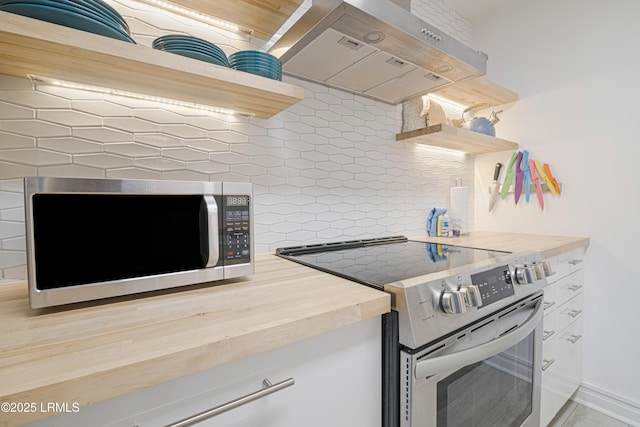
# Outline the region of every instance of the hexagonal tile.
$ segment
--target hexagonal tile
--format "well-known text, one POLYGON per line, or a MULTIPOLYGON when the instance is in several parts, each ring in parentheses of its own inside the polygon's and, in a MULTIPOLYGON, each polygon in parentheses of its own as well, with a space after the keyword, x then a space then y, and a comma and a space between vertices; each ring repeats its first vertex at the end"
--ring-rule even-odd
POLYGON ((0 131, 0 149, 26 148, 36 147, 36 139, 32 137, 29 137, 0 131))
POLYGON ((57 109, 59 110, 44 110, 40 109, 37 113, 38 119, 49 122, 67 126, 101 126, 103 121, 101 117, 73 110, 57 109))
POLYGON ((114 142, 126 142, 132 140, 132 134, 113 129, 101 127, 77 127, 72 130, 73 137, 76 137, 89 140, 103 143, 114 142))
POLYGON ((240 133, 235 132, 231 131, 212 131, 208 133, 208 134, 211 139, 222 142, 231 144, 238 143, 246 143, 249 141, 249 137, 240 133))
POLYGON ((156 147, 162 148, 175 147, 180 147, 185 145, 182 139, 178 138, 168 135, 160 133, 143 133, 139 134, 133 134, 133 141, 138 142, 156 147))
POLYGON ((104 119, 104 123, 105 127, 117 129, 122 131, 135 133, 136 132, 158 132, 160 128, 158 124, 140 118, 128 117, 109 117, 104 119))
POLYGON ((74 155, 73 162, 80 165, 91 166, 106 169, 127 167, 133 165, 133 159, 108 153, 101 153, 99 154, 88 154, 74 155))
POLYGON ((67 164, 71 163, 72 155, 59 153, 41 149, 32 148, 28 149, 6 150, 0 151, 0 159, 10 162, 26 164, 26 165, 41 166, 63 164, 67 164))
POLYGON ((67 177, 88 178, 105 178, 105 171, 99 168, 89 167, 80 165, 70 164, 71 165, 38 167, 38 175, 43 176, 67 177))
POLYGON ((38 120, 0 120, 0 130, 25 136, 36 137, 65 136, 70 135, 71 130, 67 127, 45 122, 38 120))
POLYGON ((200 138, 204 138, 208 136, 208 131, 188 125, 161 125, 160 128, 161 132, 167 134, 171 135, 185 139, 190 138, 196 139, 200 138))
POLYGON ((136 109, 134 115, 136 117, 144 119, 151 122, 166 126, 172 124, 184 124, 184 120, 183 116, 176 114, 165 109, 151 108, 149 109, 136 109))
POLYGON ((161 172, 138 168, 119 168, 115 169, 111 169, 106 172, 106 177, 110 178, 125 179, 152 179, 157 180, 162 179, 162 174, 161 172))
POLYGON ((225 143, 208 139, 188 139, 184 142, 186 146, 209 152, 229 151, 229 145, 225 143))
POLYGON ((155 157, 153 158, 141 158, 133 160, 135 166, 156 171, 162 171, 160 172, 168 171, 185 169, 185 164, 186 163, 170 159, 159 157, 155 157))
POLYGON ((152 157, 159 156, 161 152, 159 148, 147 146, 147 145, 131 142, 126 142, 124 143, 113 143, 103 144, 105 152, 116 154, 123 156, 136 158, 137 157, 152 157))
POLYGON ((35 117, 35 110, 32 108, 25 107, 18 105, 4 102, 0 102, 0 118, 5 119, 30 119, 35 117))
POLYGON ((211 161, 204 161, 200 162, 190 162, 186 164, 186 169, 207 174, 223 173, 229 171, 229 165, 222 163, 211 161))
POLYGON ((21 106, 33 108, 70 108, 70 102, 66 99, 55 96, 32 90, 4 90, 0 92, 0 98, 5 102, 15 104, 21 106))
POLYGON ((161 151, 162 156, 172 159, 180 160, 185 162, 198 161, 204 161, 209 159, 209 153, 203 151, 197 150, 190 148, 166 148, 161 151))
POLYGON ((130 108, 126 107, 109 102, 100 100, 71 100, 71 105, 74 110, 81 111, 103 117, 131 117, 133 110, 130 108))

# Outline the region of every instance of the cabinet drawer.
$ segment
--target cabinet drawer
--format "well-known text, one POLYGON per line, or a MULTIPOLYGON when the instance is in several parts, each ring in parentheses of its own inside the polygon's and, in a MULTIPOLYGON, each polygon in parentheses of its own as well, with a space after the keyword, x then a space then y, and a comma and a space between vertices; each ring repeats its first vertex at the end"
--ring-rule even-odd
POLYGON ((583 270, 579 270, 563 278, 548 286, 544 290, 544 305, 545 315, 546 315, 554 311, 570 299, 583 292, 584 274, 583 270))
POLYGON ((572 273, 583 269, 585 250, 584 248, 579 248, 574 250, 552 257, 547 260, 550 264, 554 273, 553 275, 547 277, 547 280, 550 284, 572 273))
POLYGON ((569 325, 582 316, 584 304, 583 299, 583 294, 579 293, 578 295, 566 302, 551 313, 544 316, 543 325, 543 341, 545 344, 550 341, 551 338, 563 332, 569 325))

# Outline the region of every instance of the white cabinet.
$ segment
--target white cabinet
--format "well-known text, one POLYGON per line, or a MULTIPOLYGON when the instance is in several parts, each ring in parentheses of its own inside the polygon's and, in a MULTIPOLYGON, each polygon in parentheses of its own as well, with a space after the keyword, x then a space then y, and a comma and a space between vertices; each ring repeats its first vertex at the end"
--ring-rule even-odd
POLYGON ((549 259, 555 274, 548 277, 549 285, 544 291, 543 351, 542 398, 541 404, 542 408, 541 425, 547 425, 578 388, 581 382, 583 357, 583 296, 584 274, 583 268, 584 250, 581 248, 549 259))
POLYGON ((240 360, 193 375, 128 394, 83 408, 79 412, 54 416, 34 422, 29 426, 48 427, 102 426, 115 427, 155 427, 172 423, 264 388, 263 379, 267 378, 273 385, 293 377, 295 383, 291 386, 202 422, 197 426, 238 427, 317 427, 336 426, 373 427, 381 425, 381 321, 379 317, 343 327, 333 331, 240 360))

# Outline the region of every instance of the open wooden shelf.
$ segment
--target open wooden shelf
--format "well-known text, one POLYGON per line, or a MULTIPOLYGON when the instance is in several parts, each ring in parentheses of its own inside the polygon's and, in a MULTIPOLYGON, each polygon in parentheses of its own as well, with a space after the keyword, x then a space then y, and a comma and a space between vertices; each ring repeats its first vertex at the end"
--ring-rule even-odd
POLYGON ((301 87, 197 60, 50 23, 0 11, 0 74, 22 77, 36 76, 122 90, 136 93, 217 107, 254 115, 260 118, 268 118, 301 101, 305 94, 301 87))
POLYGON ((468 106, 485 103, 496 106, 516 101, 519 98, 517 94, 491 81, 484 76, 456 82, 441 88, 433 92, 434 94, 468 106))
POLYGON ((253 0, 215 0, 211 1, 193 0, 169 0, 169 2, 214 17, 220 18, 254 31, 252 35, 263 40, 269 40, 282 26, 286 21, 298 8, 304 0, 281 0, 275 1, 253 0))
POLYGON ((518 150, 518 144, 513 142, 462 129, 447 125, 438 124, 435 125, 411 131, 401 133, 396 135, 396 141, 401 141, 417 143, 475 154, 479 154, 509 150, 518 150))

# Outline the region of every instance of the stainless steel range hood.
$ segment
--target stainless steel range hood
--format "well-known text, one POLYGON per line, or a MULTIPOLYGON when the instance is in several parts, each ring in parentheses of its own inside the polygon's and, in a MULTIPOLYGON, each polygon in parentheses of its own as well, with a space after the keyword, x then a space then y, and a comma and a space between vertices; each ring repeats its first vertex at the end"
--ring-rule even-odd
POLYGON ((314 0, 311 7, 272 47, 268 52, 280 58, 285 74, 337 88, 392 104, 396 104, 454 82, 483 75, 486 71, 487 55, 472 49, 411 14, 402 7, 388 0, 314 0))

